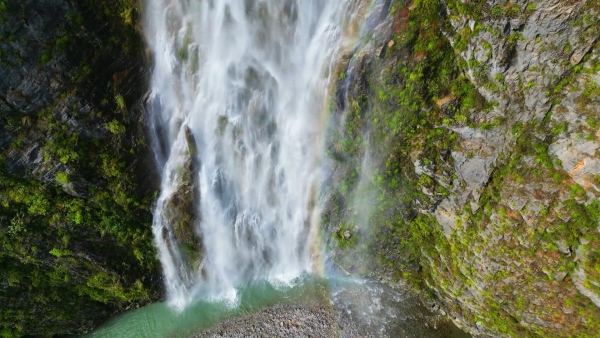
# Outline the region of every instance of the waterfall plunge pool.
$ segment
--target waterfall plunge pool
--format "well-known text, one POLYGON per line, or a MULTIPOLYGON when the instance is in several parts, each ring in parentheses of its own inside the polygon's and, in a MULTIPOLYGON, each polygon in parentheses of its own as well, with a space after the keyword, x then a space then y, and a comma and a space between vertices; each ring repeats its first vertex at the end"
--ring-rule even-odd
MULTIPOLYGON (((99 328, 85 337, 90 338, 121 337, 125 338, 202 337, 202 332, 218 327, 225 321, 232 322, 235 327, 236 321, 265 309, 281 306, 304 306, 309 309, 318 306, 323 307, 331 313, 337 335, 345 337, 398 337, 465 338, 470 336, 459 329, 451 322, 423 306, 413 291, 393 289, 376 282, 338 276, 325 279, 305 277, 293 286, 274 286, 267 282, 257 283, 239 289, 236 302, 198 300, 179 312, 165 303, 157 303, 125 313, 108 321, 99 328)), ((238 325, 238 333, 251 328, 238 325)), ((268 321, 254 323, 258 325, 268 325, 268 321)))

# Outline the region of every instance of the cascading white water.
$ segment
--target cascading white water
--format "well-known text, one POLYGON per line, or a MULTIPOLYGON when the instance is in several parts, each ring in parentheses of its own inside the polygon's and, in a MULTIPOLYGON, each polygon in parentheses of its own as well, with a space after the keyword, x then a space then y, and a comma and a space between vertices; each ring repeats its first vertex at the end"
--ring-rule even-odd
POLYGON ((163 268, 169 301, 182 308, 199 293, 218 298, 235 298, 236 287, 255 280, 290 282, 307 272, 314 272, 314 243, 319 215, 317 197, 321 180, 319 175, 327 113, 328 87, 345 34, 343 29, 359 4, 360 0, 147 0, 146 37, 154 57, 149 110, 152 115, 156 158, 162 173, 161 191, 155 208, 153 229, 163 268))

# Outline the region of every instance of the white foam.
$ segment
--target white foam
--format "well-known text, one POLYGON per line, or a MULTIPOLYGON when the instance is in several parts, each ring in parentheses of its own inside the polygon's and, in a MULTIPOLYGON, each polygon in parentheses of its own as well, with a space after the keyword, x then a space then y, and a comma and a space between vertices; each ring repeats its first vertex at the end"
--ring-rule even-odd
POLYGON ((327 112, 328 89, 344 34, 340 29, 352 15, 350 9, 359 0, 253 0, 148 0, 145 29, 148 43, 154 56, 151 103, 153 130, 162 130, 155 134, 154 145, 158 165, 162 171, 161 192, 156 205, 153 228, 163 268, 169 303, 181 309, 200 295, 237 302, 236 288, 253 281, 268 280, 274 285, 292 285, 303 274, 312 272, 313 235, 319 208, 314 206, 315 193, 321 189, 319 177, 327 112), (202 217, 194 229, 202 241, 203 269, 190 269, 186 256, 181 254, 175 236, 166 241, 164 234, 171 234, 167 203, 180 185, 187 152, 185 127, 189 128, 196 140, 200 200, 197 207, 202 217))

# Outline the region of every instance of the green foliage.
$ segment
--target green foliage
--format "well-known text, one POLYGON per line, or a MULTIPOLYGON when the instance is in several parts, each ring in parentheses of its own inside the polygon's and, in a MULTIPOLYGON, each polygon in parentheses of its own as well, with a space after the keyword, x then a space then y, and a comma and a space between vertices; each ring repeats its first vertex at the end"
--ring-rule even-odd
POLYGON ((125 100, 123 96, 119 94, 118 93, 115 97, 115 101, 117 105, 118 108, 122 110, 125 110, 126 108, 125 100))
MULTIPOLYGON (((64 20, 51 30, 57 34, 55 40, 47 41, 34 57, 39 57, 40 66, 55 60, 64 75, 60 80, 62 92, 49 91, 56 100, 34 114, 9 116, 10 131, 16 139, 0 153, 0 228, 0 285, 0 336, 49 336, 68 333, 83 333, 115 313, 136 304, 143 304, 157 298, 157 278, 159 268, 152 239, 150 205, 153 198, 149 178, 132 154, 147 154, 144 138, 138 128, 139 111, 134 111, 125 103, 139 100, 144 90, 143 86, 125 89, 120 81, 124 78, 144 84, 137 63, 144 43, 136 27, 139 16, 137 1, 107 1, 77 0, 71 2, 64 20), (44 160, 39 166, 14 170, 14 163, 7 160, 9 153, 19 154, 27 146, 37 146, 44 160), (54 173, 54 184, 37 180, 40 174, 54 173), (111 133, 103 136, 96 132, 104 127, 111 133)), ((12 11, 20 6, 0 1, 0 17, 4 9, 12 11)))
MULTIPOLYGON (((474 29, 449 27, 442 16, 445 12, 439 1, 415 1, 411 7, 408 21, 393 38, 394 43, 372 68, 352 70, 371 74, 353 98, 359 106, 346 108, 350 122, 337 137, 345 142, 332 157, 346 167, 339 191, 324 213, 324 223, 344 227, 354 226, 354 217, 343 196, 356 194, 357 176, 365 175, 355 157, 362 158, 368 145, 370 158, 380 159, 372 173, 368 173, 374 196, 370 201, 372 209, 367 222, 372 228, 373 244, 367 249, 378 257, 378 268, 425 288, 435 284, 436 295, 446 299, 459 299, 463 305, 475 299, 472 310, 460 313, 471 324, 479 322, 497 335, 517 337, 554 336, 561 330, 532 324, 525 327, 520 321, 525 312, 551 323, 559 323, 569 336, 577 326, 582 337, 598 333, 598 310, 586 299, 579 299, 572 292, 571 273, 580 265, 589 277, 584 283, 585 287, 600 294, 600 289, 590 282, 600 280, 598 248, 597 232, 600 202, 586 203, 591 193, 573 182, 549 149, 556 136, 570 131, 568 123, 555 123, 549 114, 541 121, 516 122, 507 117, 489 119, 476 125, 482 129, 500 128, 510 123, 507 129, 517 140, 509 152, 500 156, 497 166, 483 189, 477 208, 472 211, 470 203, 451 215, 455 222, 453 230, 442 228, 430 213, 449 193, 446 187, 454 179, 451 152, 455 150, 464 152, 450 128, 466 124, 474 125, 471 114, 492 107, 492 103, 486 103, 468 78, 462 75, 467 67, 478 77, 476 85, 499 91, 506 79, 500 74, 489 80, 486 65, 474 60, 466 62, 456 58, 455 53, 443 36, 443 31, 455 32, 456 50, 461 51, 481 27, 476 23, 489 18, 486 2, 446 1, 451 21, 458 13, 476 21, 474 29), (550 195, 548 205, 527 205, 520 210, 506 204, 502 197, 524 185, 539 188, 522 194, 546 201, 547 191, 561 191, 550 195), (589 250, 583 262, 576 263, 572 252, 566 256, 564 246, 572 250, 581 245, 582 237, 589 242, 589 250), (567 323, 561 310, 564 299, 587 320, 567 323), (482 255, 502 268, 491 274, 477 265, 482 255), (528 287, 539 284, 547 293, 528 287), (538 295, 539 301, 532 305, 532 295, 538 295), (419 165, 420 175, 415 175, 415 165, 419 165), (362 140, 368 132, 368 143, 362 140), (562 204, 556 202, 560 194, 562 204)), ((521 8, 513 2, 503 2, 491 10, 492 20, 529 15, 536 9, 532 6, 521 8)), ((341 231, 336 233, 339 246, 351 255, 359 249, 345 241, 341 231)), ((507 42, 513 46, 525 38, 518 32, 512 32, 507 42)), ((582 96, 594 97, 594 84, 588 83, 582 96)), ((394 1, 390 13, 402 11, 405 4, 394 1)), ((597 130, 596 119, 589 115, 586 121, 590 129, 597 130)), ((572 79, 562 79, 563 87, 551 89, 551 96, 567 86, 572 79)), ((536 90, 536 83, 532 81, 524 85, 526 90, 536 90)), ((459 311, 465 307, 449 305, 459 311)), ((484 43, 483 49, 492 49, 484 43)))
POLYGON ((335 233, 334 236, 337 241, 338 248, 348 249, 356 245, 358 238, 355 233, 354 228, 351 224, 341 223, 340 230, 335 233))
POLYGON ((460 76, 454 80, 451 87, 451 91, 458 97, 461 98, 461 108, 464 110, 469 110, 478 106, 479 102, 479 98, 477 90, 473 84, 464 76, 460 76))
POLYGON ((21 235, 21 233, 26 232, 25 222, 23 214, 17 214, 13 216, 13 217, 10 221, 10 223, 8 227, 8 234, 12 237, 16 237, 21 235))
POLYGON ((130 287, 124 287, 119 280, 117 276, 109 274, 105 272, 99 272, 88 279, 86 286, 80 288, 81 292, 89 295, 93 299, 103 303, 107 303, 119 299, 125 301, 132 299, 143 299, 148 298, 148 294, 140 280, 136 280, 130 287))
POLYGON ((587 81, 585 84, 583 92, 583 96, 588 99, 590 99, 600 97, 600 86, 594 81, 587 81))
POLYGON ((47 50, 44 50, 40 56, 40 60, 39 60, 42 65, 48 63, 52 58, 51 52, 47 50))
POLYGON ((125 126, 118 121, 117 120, 113 120, 107 124, 107 127, 112 134, 119 135, 123 135, 125 132, 126 131, 125 126))
MULTIPOLYGON (((421 163, 439 173, 446 167, 448 159, 441 155, 453 146, 456 135, 436 126, 440 121, 466 123, 471 109, 481 106, 482 101, 475 88, 465 77, 461 77, 459 67, 452 48, 441 32, 445 23, 438 16, 443 12, 441 1, 420 1, 413 4, 406 30, 394 37, 395 45, 388 52, 382 63, 383 68, 369 69, 368 88, 350 101, 350 106, 346 110, 346 123, 344 132, 334 137, 334 143, 338 144, 336 153, 329 153, 332 157, 348 162, 348 169, 341 183, 340 195, 349 194, 356 186, 360 163, 354 162, 362 157, 368 144, 377 146, 370 149, 373 157, 381 160, 371 178, 372 188, 380 194, 372 202, 372 210, 368 222, 374 226, 376 247, 369 249, 378 254, 381 266, 405 277, 412 276, 420 260, 422 250, 429 250, 441 233, 429 216, 421 215, 416 218, 412 211, 416 206, 431 201, 421 191, 428 190, 441 199, 449 192, 426 175, 422 175, 416 184, 410 175, 414 170, 410 156, 411 150, 422 149, 421 163), (437 106, 437 100, 450 96, 453 103, 443 110, 437 106), (399 55, 408 55, 391 67, 384 66, 399 55), (368 143, 363 140, 367 129, 370 138, 368 143), (372 124, 366 122, 364 116, 369 116, 372 124)), ((341 230, 335 235, 341 248, 351 250, 358 243, 352 230, 352 237, 344 238, 345 229, 355 222, 353 218, 345 213, 344 203, 335 202, 325 214, 326 221, 339 225, 341 230)), ((401 10, 402 4, 395 2, 391 11, 401 10)))
POLYGON ((505 16, 505 13, 501 6, 495 5, 497 6, 492 7, 491 10, 491 14, 493 18, 498 19, 499 19, 505 16))
POLYGON ((60 258, 64 256, 68 256, 71 255, 71 251, 69 250, 63 249, 53 248, 49 253, 58 258, 60 258))
POLYGON ((61 184, 68 184, 69 182, 69 178, 67 173, 63 172, 58 172, 55 176, 56 181, 61 184))

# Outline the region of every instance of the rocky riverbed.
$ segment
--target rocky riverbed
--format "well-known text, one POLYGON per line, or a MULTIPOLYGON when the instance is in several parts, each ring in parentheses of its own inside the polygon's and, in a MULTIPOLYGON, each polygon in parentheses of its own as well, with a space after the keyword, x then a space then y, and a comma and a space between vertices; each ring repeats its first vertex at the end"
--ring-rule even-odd
POLYGON ((199 338, 226 337, 363 337, 393 337, 414 337, 430 337, 434 338, 459 337, 468 337, 468 335, 462 334, 454 326, 447 322, 441 322, 436 326, 429 326, 426 333, 420 328, 413 331, 406 330, 392 333, 373 332, 362 326, 360 322, 354 321, 345 312, 330 306, 320 305, 279 305, 243 317, 230 319, 211 329, 202 332, 194 336, 199 338))
POLYGON ((280 337, 330 337, 342 335, 336 322, 336 319, 331 309, 324 306, 280 305, 251 314, 244 317, 231 319, 224 322, 213 328, 199 334, 195 337, 271 337, 275 336, 280 337))
POLYGON ((299 302, 277 305, 225 320, 213 327, 195 335, 195 337, 349 337, 393 337, 454 338, 471 337, 461 331, 445 317, 440 315, 435 306, 423 306, 415 294, 408 291, 393 290, 377 283, 354 284, 332 285, 332 294, 327 297, 315 297, 299 302))

